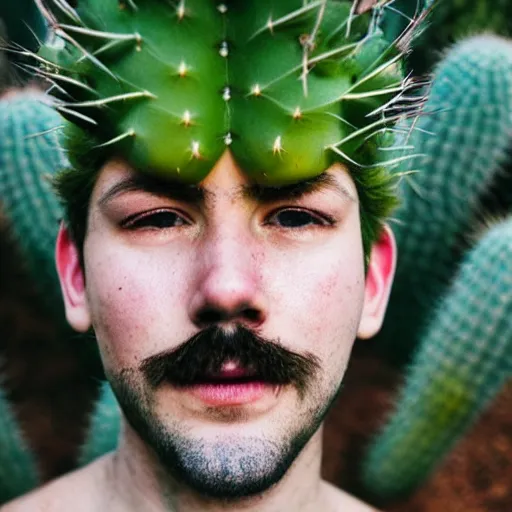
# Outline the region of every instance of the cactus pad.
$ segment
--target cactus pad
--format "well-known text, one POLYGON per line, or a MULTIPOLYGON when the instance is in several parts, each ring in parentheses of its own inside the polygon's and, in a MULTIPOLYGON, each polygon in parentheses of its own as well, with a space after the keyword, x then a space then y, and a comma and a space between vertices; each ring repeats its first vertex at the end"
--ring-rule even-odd
POLYGON ((402 77, 401 60, 411 33, 405 33, 396 41, 387 41, 374 22, 374 13, 355 14, 352 1, 238 1, 182 0, 176 3, 153 0, 130 1, 79 0, 75 9, 64 0, 48 1, 45 11, 57 36, 67 44, 59 51, 45 49, 38 55, 39 73, 54 80, 61 95, 55 107, 94 138, 96 148, 123 155, 136 169, 195 184, 204 178, 228 146, 239 164, 256 182, 279 185, 315 177, 337 160, 361 167, 377 167, 383 159, 378 150, 391 144, 382 131, 397 121, 384 107, 416 84, 402 77))

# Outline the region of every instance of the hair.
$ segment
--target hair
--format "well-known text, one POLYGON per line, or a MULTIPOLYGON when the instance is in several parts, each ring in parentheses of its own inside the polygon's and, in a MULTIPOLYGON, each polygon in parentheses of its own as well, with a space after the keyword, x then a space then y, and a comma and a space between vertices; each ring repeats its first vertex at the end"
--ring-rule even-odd
MULTIPOLYGON (((79 252, 82 269, 84 264, 83 250, 87 229, 87 223, 90 200, 100 169, 111 159, 116 156, 109 147, 100 147, 100 140, 93 134, 71 124, 67 127, 65 145, 68 154, 69 166, 57 173, 54 179, 54 188, 62 203, 64 210, 64 218, 71 237, 79 252)), ((350 175, 354 181, 359 199, 359 208, 365 269, 368 265, 372 246, 380 237, 384 224, 398 203, 397 188, 397 175, 391 173, 388 168, 381 166, 356 168, 349 166, 350 175)), ((367 142, 355 157, 364 166, 375 164, 376 147, 370 147, 367 142)))

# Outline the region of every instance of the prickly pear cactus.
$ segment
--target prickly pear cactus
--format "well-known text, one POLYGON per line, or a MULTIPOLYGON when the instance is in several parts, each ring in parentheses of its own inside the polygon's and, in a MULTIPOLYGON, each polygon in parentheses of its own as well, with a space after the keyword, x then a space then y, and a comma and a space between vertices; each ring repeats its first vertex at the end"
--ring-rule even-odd
POLYGON ((50 180, 57 171, 67 165, 63 151, 58 144, 57 130, 64 121, 55 110, 43 103, 44 97, 43 92, 27 90, 0 100, 0 206, 9 223, 10 233, 14 240, 27 270, 32 277, 44 304, 58 324, 65 325, 65 320, 61 292, 56 272, 54 254, 58 224, 63 215, 56 196, 52 190, 50 180))
POLYGON ((191 184, 201 181, 228 147, 241 167, 256 182, 269 185, 282 185, 317 176, 338 160, 351 168, 360 198, 363 226, 363 241, 367 251, 385 219, 395 205, 394 178, 388 171, 398 161, 389 150, 393 140, 392 126, 403 116, 417 117, 422 101, 402 101, 402 95, 418 87, 416 80, 404 77, 401 63, 420 21, 415 19, 397 40, 387 41, 377 23, 380 6, 358 15, 355 2, 347 0, 284 0, 246 1, 182 0, 176 3, 153 0, 128 1, 78 0, 73 6, 65 0, 46 0, 45 14, 57 38, 54 45, 49 42, 34 58, 33 72, 54 82, 55 108, 72 122, 65 141, 72 166, 57 181, 59 192, 65 199, 68 219, 86 207, 96 172, 109 157, 120 154, 138 170, 191 184))
POLYGON ((424 116, 418 122, 408 141, 421 156, 412 160, 412 168, 419 171, 405 179, 401 188, 401 204, 394 216, 399 221, 394 227, 398 248, 398 264, 389 306, 381 333, 376 337, 376 349, 392 362, 405 363, 420 340, 420 330, 437 299, 447 287, 468 244, 463 238, 481 218, 480 199, 493 185, 508 160, 512 139, 512 41, 489 35, 467 39, 454 46, 436 69, 424 116))
POLYGON ((8 400, 1 386, 0 387, 0 506, 5 503, 35 488, 40 482, 40 478, 35 459, 34 459, 24 438, 8 400))
POLYGON ((465 255, 456 278, 445 296, 441 299, 424 331, 421 344, 407 373, 406 383, 397 404, 396 410, 380 434, 374 441, 364 464, 363 478, 366 489, 375 496, 381 498, 393 498, 411 491, 428 476, 489 403, 512 376, 512 216, 491 226, 474 248, 465 255))
POLYGON ((376 118, 377 124, 368 129, 366 116, 391 99, 403 82, 399 62, 402 56, 397 46, 383 39, 377 29, 371 29, 371 16, 353 16, 352 3, 347 1, 287 1, 216 2, 209 0, 187 0, 174 4, 149 0, 122 3, 97 0, 81 0, 76 8, 54 8, 54 29, 68 42, 67 53, 52 67, 63 74, 59 84, 71 92, 76 101, 65 99, 56 107, 76 123, 94 127, 103 147, 111 145, 138 168, 164 174, 176 179, 197 183, 206 175, 228 145, 244 169, 259 182, 281 184, 311 177, 321 173, 339 156, 370 152, 375 164, 376 128, 386 127, 390 120, 376 118))

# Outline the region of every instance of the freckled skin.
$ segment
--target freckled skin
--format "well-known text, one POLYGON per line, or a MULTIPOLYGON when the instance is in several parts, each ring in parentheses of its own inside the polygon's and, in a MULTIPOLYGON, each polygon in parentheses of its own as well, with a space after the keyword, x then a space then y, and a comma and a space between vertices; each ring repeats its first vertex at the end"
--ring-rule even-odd
MULTIPOLYGON (((126 424, 118 451, 77 474, 46 493, 61 497, 69 485, 96 486, 93 495, 111 510, 149 510, 217 510, 295 510, 303 512, 339 510, 369 511, 370 509, 320 480, 321 428, 317 430, 342 381, 354 340, 361 329, 366 333, 377 328, 364 326, 383 313, 392 278, 393 264, 385 278, 385 285, 366 287, 366 281, 380 282, 372 269, 365 281, 358 205, 355 186, 346 170, 339 165, 328 170, 356 199, 351 200, 327 188, 297 200, 264 205, 233 195, 236 188, 249 182, 227 151, 202 184, 210 193, 201 208, 138 190, 121 194, 100 207, 97 202, 110 187, 134 172, 122 162, 113 161, 102 170, 92 196, 85 247, 85 288, 80 269, 73 265, 72 248, 61 235, 57 261, 70 323, 80 331, 93 324, 107 375, 113 384, 124 374, 140 407, 162 436, 175 443, 176 454, 184 460, 184 471, 197 474, 199 483, 211 479, 214 490, 227 481, 241 489, 280 467, 285 472, 265 490, 252 497, 222 504, 181 483, 164 465, 130 425, 126 424), (299 354, 311 353, 318 358, 320 369, 302 400, 294 387, 286 386, 258 402, 235 411, 214 411, 174 389, 149 389, 138 368, 143 359, 174 348, 201 330, 200 314, 209 309, 223 314, 221 325, 227 328, 239 323, 299 354), (126 217, 151 211, 177 212, 187 222, 168 228, 139 228, 132 230, 119 227, 126 217), (334 226, 323 221, 302 227, 284 227, 276 222, 275 211, 286 208, 331 215, 335 222, 334 226), (286 451, 303 434, 308 433, 297 453, 286 451), (379 290, 383 298, 368 296, 368 289, 379 290), (384 302, 384 306, 369 308, 376 301, 384 302)), ((382 254, 394 255, 389 242, 382 254)), ((83 510, 93 510, 91 503, 84 500, 83 510)))

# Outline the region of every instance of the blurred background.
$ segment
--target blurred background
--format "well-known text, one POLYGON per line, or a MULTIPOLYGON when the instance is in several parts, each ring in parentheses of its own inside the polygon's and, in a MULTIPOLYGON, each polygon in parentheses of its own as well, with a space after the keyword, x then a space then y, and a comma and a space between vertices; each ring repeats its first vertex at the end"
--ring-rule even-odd
MULTIPOLYGON (((411 94, 426 96, 423 115, 416 121, 404 121, 397 133, 396 151, 414 150, 417 156, 395 172, 414 171, 404 176, 400 186, 401 204, 392 221, 399 249, 397 274, 383 331, 373 340, 357 342, 341 394, 326 420, 324 474, 329 481, 391 512, 509 512, 512 508, 512 218, 512 4, 511 0, 438 0, 430 13, 431 0, 379 0, 386 5, 380 25, 391 38, 398 37, 418 12, 426 8, 428 24, 407 55, 407 73, 423 85, 411 94)), ((57 137, 64 121, 44 100, 44 90, 58 86, 58 78, 31 69, 24 53, 53 38, 33 0, 0 1, 0 390, 0 504, 89 461, 114 446, 119 416, 109 390, 105 388, 92 335, 78 336, 67 327, 53 262, 53 249, 61 211, 47 179, 66 163, 57 137)), ((359 13, 372 6, 377 0, 358 1, 359 13)))

